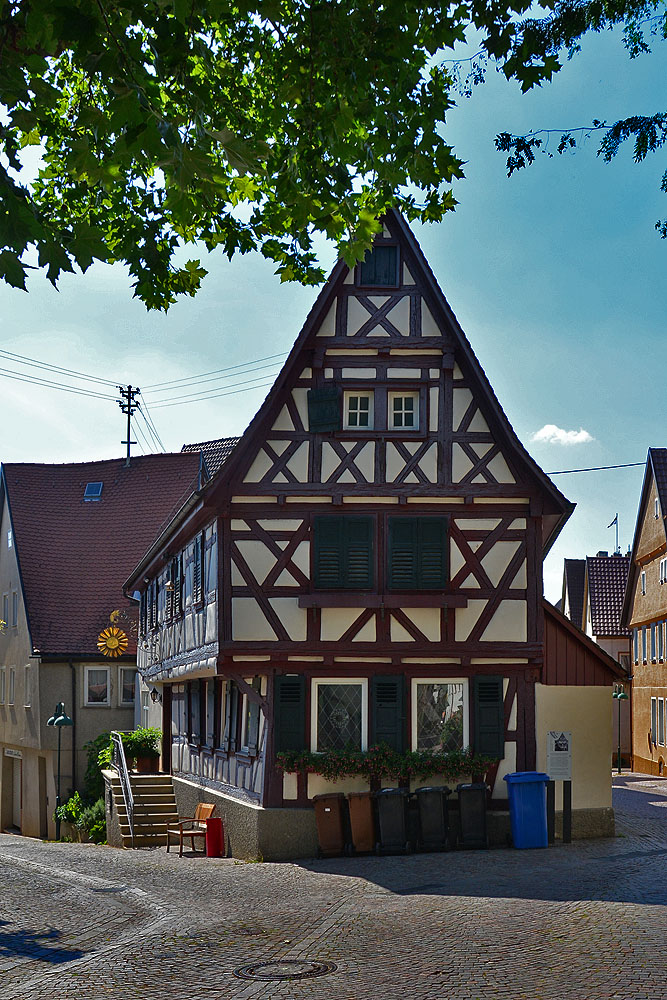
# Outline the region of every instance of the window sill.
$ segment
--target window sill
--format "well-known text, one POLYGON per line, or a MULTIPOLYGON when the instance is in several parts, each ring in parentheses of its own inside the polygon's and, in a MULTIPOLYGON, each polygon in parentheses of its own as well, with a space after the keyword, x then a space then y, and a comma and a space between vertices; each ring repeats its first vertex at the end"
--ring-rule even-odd
POLYGON ((448 595, 438 591, 428 592, 378 595, 363 593, 356 591, 337 591, 316 593, 300 596, 298 600, 299 608, 335 607, 384 608, 388 609, 410 607, 458 607, 465 608, 468 604, 468 598, 458 595, 448 595))

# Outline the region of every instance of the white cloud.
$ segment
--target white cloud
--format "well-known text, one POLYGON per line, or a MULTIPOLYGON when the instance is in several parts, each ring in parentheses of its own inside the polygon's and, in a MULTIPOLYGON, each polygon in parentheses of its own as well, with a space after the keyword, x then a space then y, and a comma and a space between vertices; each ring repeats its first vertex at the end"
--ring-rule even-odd
POLYGON ((581 427, 578 431, 563 429, 554 424, 547 424, 532 435, 531 442, 549 443, 568 446, 592 442, 594 439, 590 433, 581 427))

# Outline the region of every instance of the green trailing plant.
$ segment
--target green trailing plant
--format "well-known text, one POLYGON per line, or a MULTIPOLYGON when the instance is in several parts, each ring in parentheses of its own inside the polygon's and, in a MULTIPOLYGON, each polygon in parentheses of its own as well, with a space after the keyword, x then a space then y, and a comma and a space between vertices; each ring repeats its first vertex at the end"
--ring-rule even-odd
POLYGON ((422 750, 399 752, 394 750, 383 742, 364 751, 351 748, 321 753, 306 751, 293 751, 277 753, 276 765, 284 771, 317 773, 331 781, 350 776, 359 776, 369 779, 409 779, 413 777, 423 781, 437 774, 451 780, 470 774, 483 774, 498 758, 477 754, 471 749, 440 751, 426 751, 422 750))

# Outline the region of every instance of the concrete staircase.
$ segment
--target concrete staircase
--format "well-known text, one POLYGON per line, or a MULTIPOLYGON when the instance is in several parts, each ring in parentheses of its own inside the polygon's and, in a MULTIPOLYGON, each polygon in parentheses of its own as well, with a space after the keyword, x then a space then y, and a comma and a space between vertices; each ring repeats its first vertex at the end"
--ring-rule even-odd
MULTIPOLYGON (((134 799, 134 847, 141 847, 167 845, 167 828, 177 827, 179 819, 171 776, 167 774, 133 774, 129 775, 134 799)), ((111 782, 114 801, 114 808, 117 814, 124 848, 132 848, 132 840, 119 777, 115 774, 111 782)))

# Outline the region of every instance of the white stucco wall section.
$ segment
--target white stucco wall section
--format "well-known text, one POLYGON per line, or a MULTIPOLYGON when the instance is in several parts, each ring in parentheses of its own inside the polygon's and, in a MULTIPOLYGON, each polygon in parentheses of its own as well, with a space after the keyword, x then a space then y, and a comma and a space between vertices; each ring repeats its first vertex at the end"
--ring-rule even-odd
MULTIPOLYGON (((551 730, 572 731, 573 758, 572 763, 572 809, 611 807, 612 707, 611 687, 546 685, 536 683, 536 715, 537 771, 546 771, 546 735, 551 730)), ((562 782, 556 782, 556 809, 562 807, 562 782)))

